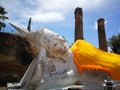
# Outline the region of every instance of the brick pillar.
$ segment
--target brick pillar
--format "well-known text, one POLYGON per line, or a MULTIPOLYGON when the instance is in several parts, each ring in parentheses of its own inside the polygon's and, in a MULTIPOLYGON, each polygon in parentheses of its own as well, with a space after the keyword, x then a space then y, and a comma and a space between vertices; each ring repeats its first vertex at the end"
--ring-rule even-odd
POLYGON ((106 51, 108 51, 107 45, 106 36, 104 24, 105 21, 104 18, 100 18, 99 20, 98 18, 97 24, 98 28, 98 32, 99 44, 99 49, 106 51))
POLYGON ((83 16, 82 12, 82 8, 77 7, 75 10, 74 14, 75 16, 75 40, 74 41, 78 40, 79 39, 84 39, 83 34, 83 19, 82 21, 83 16))

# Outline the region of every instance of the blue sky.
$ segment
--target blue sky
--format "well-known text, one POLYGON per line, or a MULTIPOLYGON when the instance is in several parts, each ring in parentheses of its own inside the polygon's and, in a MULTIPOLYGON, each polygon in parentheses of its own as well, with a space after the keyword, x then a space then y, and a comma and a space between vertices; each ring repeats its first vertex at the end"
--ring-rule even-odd
POLYGON ((83 10, 83 23, 84 39, 92 44, 97 47, 98 47, 98 34, 96 26, 96 21, 100 18, 104 18, 106 23, 105 24, 106 35, 107 39, 111 37, 113 36, 111 35, 117 35, 120 31, 120 0, 1 0, 0 3, 6 10, 8 13, 9 20, 6 21, 7 27, 4 29, 7 31, 15 30, 8 24, 10 22, 21 27, 26 28, 28 21, 29 17, 32 17, 32 30, 36 30, 44 27, 49 29, 65 37, 65 38, 70 44, 74 42, 74 11, 76 7, 81 7, 83 10))

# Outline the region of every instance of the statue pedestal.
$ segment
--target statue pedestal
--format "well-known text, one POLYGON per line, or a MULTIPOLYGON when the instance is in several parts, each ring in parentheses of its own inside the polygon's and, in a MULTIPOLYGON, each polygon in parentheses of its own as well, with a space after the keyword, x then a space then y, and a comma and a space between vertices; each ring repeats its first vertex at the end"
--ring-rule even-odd
MULTIPOLYGON (((56 90, 86 90, 84 85, 73 85, 71 86, 66 87, 59 89, 61 88, 57 89, 53 89, 56 90)), ((21 87, 20 87, 19 83, 7 83, 7 90, 25 90, 21 87)), ((51 89, 50 88, 50 90, 51 90, 51 89)))
POLYGON ((86 90, 84 85, 71 85, 73 86, 69 86, 62 89, 63 90, 86 90))
POLYGON ((22 90, 22 88, 20 84, 21 83, 7 83, 7 90, 22 90))

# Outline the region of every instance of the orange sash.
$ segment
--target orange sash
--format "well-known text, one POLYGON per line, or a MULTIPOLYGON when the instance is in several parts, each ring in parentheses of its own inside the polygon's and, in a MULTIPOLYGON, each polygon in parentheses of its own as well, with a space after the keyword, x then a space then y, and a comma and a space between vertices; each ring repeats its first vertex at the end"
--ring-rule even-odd
POLYGON ((74 61, 79 72, 80 72, 84 69, 90 70, 91 69, 100 70, 104 70, 102 71, 108 72, 113 79, 120 80, 120 55, 107 52, 101 50, 95 47, 89 43, 83 40, 77 40, 72 46, 71 48, 70 48, 73 53, 74 57, 74 61))

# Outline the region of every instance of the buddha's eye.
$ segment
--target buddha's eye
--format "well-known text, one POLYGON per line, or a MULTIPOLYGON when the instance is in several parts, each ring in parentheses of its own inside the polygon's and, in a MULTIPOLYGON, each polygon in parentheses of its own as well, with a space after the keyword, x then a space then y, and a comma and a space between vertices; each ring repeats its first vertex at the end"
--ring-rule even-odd
POLYGON ((53 45, 56 46, 58 44, 56 43, 53 45))

